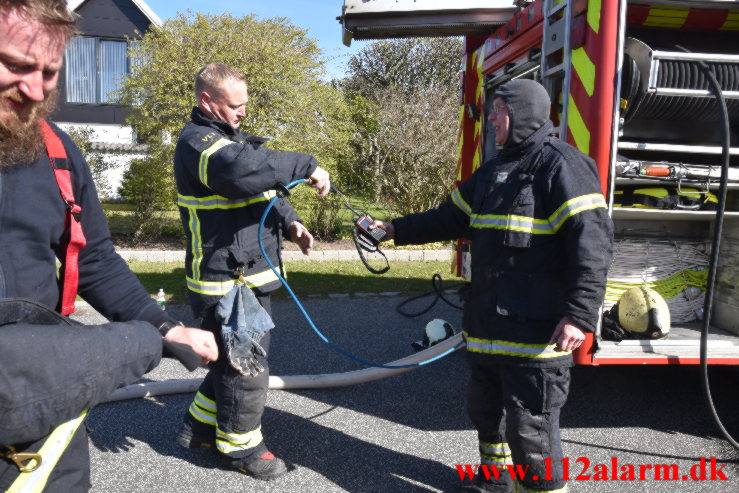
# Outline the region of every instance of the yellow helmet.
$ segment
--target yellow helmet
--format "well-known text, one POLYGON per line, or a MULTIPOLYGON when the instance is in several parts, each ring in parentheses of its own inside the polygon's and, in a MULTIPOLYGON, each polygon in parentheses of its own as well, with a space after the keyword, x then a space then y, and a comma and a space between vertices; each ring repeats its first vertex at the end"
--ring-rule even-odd
POLYGON ((667 337, 670 329, 670 315, 668 306, 663 297, 654 290, 645 286, 640 286, 626 290, 618 301, 618 322, 625 330, 641 338, 656 339, 667 337))

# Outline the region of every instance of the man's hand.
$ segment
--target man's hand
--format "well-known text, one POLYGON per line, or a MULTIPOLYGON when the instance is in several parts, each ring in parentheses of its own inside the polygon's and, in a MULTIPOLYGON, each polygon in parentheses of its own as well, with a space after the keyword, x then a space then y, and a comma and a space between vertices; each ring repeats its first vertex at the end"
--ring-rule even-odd
POLYGON ((203 365, 218 359, 218 350, 213 333, 209 331, 181 326, 176 326, 167 332, 164 339, 169 342, 174 342, 189 345, 193 351, 201 357, 203 365))
POLYGON ((314 238, 305 226, 300 221, 293 221, 289 227, 289 237, 292 242, 298 245, 304 255, 309 255, 313 245, 314 238))
POLYGON ((384 230, 386 234, 382 241, 386 241, 389 240, 394 239, 395 235, 395 231, 394 227, 391 222, 386 223, 382 221, 378 220, 374 220, 370 227, 371 228, 379 228, 384 230))
POLYGON ((585 331, 572 320, 569 317, 565 316, 559 322, 549 342, 550 344, 555 343, 556 345, 555 349, 559 351, 573 351, 579 347, 585 339, 585 331))
POLYGON ((309 184, 311 186, 318 189, 319 193, 318 194, 319 197, 325 197, 329 192, 331 187, 329 173, 321 167, 317 167, 313 173, 309 178, 310 179, 309 184))

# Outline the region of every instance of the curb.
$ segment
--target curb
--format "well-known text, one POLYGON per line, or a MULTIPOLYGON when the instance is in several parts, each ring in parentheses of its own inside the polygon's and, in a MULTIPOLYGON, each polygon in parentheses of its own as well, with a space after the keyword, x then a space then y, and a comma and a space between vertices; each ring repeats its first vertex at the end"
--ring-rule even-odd
MULTIPOLYGON (((304 255, 299 251, 290 250, 282 252, 283 261, 354 261, 359 260, 357 250, 313 250, 309 256, 304 255)), ((116 250, 125 261, 135 260, 145 262, 185 262, 185 250, 116 250)), ((442 250, 389 250, 384 252, 389 261, 447 261, 451 259, 451 248, 442 250)))
MULTIPOLYGON (((366 298, 381 297, 390 298, 407 294, 399 291, 385 291, 383 292, 367 292, 337 293, 307 294, 299 298, 303 299, 324 300, 338 300, 360 298, 366 298)), ((90 304, 83 300, 79 299, 75 301, 75 311, 73 316, 81 316, 86 314, 91 310, 95 311, 90 304)), ((189 305, 183 304, 167 304, 167 310, 176 307, 181 307, 189 309, 189 305)), ((293 301, 288 297, 284 299, 275 299, 273 296, 273 303, 276 301, 293 301)), ((153 300, 155 294, 151 294, 153 300)), ((417 293, 407 293, 413 295, 417 293)))

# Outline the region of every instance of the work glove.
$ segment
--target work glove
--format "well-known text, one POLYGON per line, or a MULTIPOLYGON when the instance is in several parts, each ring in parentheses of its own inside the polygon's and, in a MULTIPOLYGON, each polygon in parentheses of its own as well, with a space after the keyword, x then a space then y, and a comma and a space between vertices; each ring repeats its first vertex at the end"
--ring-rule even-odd
POLYGON ((618 320, 618 302, 612 306, 611 309, 603 313, 601 329, 601 337, 605 340, 620 342, 621 341, 630 338, 628 333, 620 324, 618 320))
POLYGON ((272 319, 260 304, 251 289, 246 285, 239 283, 221 299, 216 308, 215 315, 218 322, 221 326, 221 334, 228 363, 237 371, 244 376, 255 376, 264 371, 264 367, 257 361, 257 356, 266 357, 266 352, 259 342, 266 333, 274 327, 272 319))

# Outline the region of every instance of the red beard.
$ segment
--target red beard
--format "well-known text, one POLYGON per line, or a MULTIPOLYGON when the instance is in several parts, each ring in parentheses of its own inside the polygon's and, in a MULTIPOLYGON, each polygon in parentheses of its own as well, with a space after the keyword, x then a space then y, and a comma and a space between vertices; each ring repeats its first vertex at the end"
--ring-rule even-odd
MULTIPOLYGON (((41 156, 45 148, 39 123, 43 119, 54 110, 59 92, 55 89, 41 102, 30 104, 20 112, 15 111, 7 106, 2 110, 4 114, 0 118, 0 168, 33 163, 41 156)), ((20 103, 28 101, 17 88, 14 87, 0 92, 0 100, 7 98, 20 103)))

